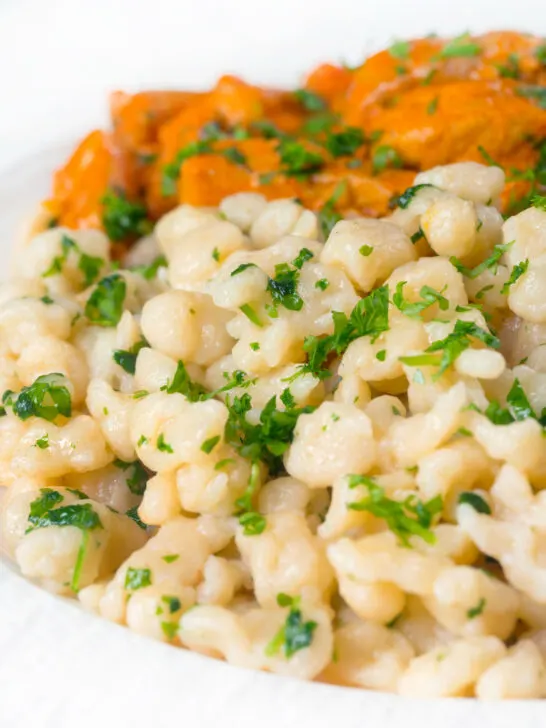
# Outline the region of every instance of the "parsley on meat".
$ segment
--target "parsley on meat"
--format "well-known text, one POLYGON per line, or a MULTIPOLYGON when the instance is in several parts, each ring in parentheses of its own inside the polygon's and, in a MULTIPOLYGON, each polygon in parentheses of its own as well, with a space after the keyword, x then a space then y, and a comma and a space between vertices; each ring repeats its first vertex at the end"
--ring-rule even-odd
POLYGON ((377 146, 372 153, 372 168, 373 174, 377 174, 388 168, 401 168, 403 165, 403 161, 397 150, 390 146, 386 145, 377 146))
POLYGON ((324 165, 325 161, 321 155, 308 149, 298 142, 290 140, 281 140, 277 148, 280 159, 282 173, 288 176, 304 179, 309 176, 319 171, 324 165))
POLYGON ((104 278, 99 282, 89 298, 85 306, 85 314, 91 323, 105 327, 113 327, 118 324, 123 312, 127 287, 124 279, 119 273, 114 273, 104 278))
POLYGON ((302 649, 309 647, 312 642, 314 632, 318 625, 313 621, 309 621, 305 622, 299 604, 299 598, 280 593, 277 597, 277 602, 280 607, 289 607, 289 612, 284 624, 266 647, 265 651, 267 656, 275 656, 282 649, 286 658, 289 659, 297 652, 302 649))
POLYGON ((350 475, 349 480, 349 488, 355 488, 361 486, 365 486, 368 492, 363 499, 348 504, 348 508, 352 510, 369 512, 376 517, 384 520, 391 531, 396 535, 403 546, 410 547, 409 537, 417 536, 432 545, 436 540, 435 535, 431 530, 431 526, 436 516, 443 511, 443 501, 440 495, 426 502, 421 501, 414 495, 409 496, 403 501, 393 500, 387 497, 383 488, 375 482, 373 478, 360 475, 350 475))
POLYGON ((394 58, 398 60, 408 60, 411 48, 409 42, 405 41, 398 41, 392 44, 388 50, 389 54, 394 58))
POLYGON ((103 206, 102 222, 109 239, 115 243, 129 238, 142 236, 151 232, 153 226, 148 217, 146 208, 142 203, 129 201, 124 194, 110 190, 100 199, 103 206))
POLYGON ((297 100, 303 107, 306 111, 315 112, 324 111, 327 107, 325 100, 320 96, 314 92, 304 89, 299 89, 294 92, 294 95, 297 100))
POLYGON ((335 209, 336 205, 347 190, 347 181, 342 179, 336 186, 330 198, 325 203, 318 214, 318 223, 324 240, 327 239, 336 223, 340 221, 343 217, 335 209))
POLYGON ((346 127, 343 131, 335 133, 328 132, 324 145, 334 158, 345 156, 351 156, 365 143, 365 136, 361 129, 356 127, 346 127))

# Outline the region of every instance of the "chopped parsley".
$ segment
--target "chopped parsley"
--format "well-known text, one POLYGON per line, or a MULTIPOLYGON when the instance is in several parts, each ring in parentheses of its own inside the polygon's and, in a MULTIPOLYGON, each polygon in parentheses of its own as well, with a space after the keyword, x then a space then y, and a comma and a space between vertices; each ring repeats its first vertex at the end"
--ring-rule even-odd
MULTIPOLYGON (((87 287, 93 283, 98 277, 101 269, 105 264, 104 259, 99 257, 91 256, 83 252, 76 242, 71 238, 63 234, 61 241, 61 247, 62 253, 58 256, 54 257, 48 269, 42 275, 44 278, 60 274, 71 252, 78 256, 78 268, 84 276, 84 286, 87 287)), ((53 303, 52 299, 48 297, 44 297, 40 299, 46 303, 53 303)))
POLYGON ((178 554, 170 554, 162 556, 162 560, 169 564, 174 562, 178 560, 181 556, 178 554))
POLYGON ((239 516, 239 522, 243 529, 244 536, 253 536, 262 534, 267 526, 266 517, 259 513, 251 511, 247 511, 239 516))
POLYGON ((427 106, 426 111, 428 115, 434 115, 438 109, 439 97, 437 96, 431 100, 427 106))
POLYGON ((392 44, 388 50, 389 54, 394 58, 398 60, 407 60, 409 57, 411 48, 409 42, 405 41, 398 41, 392 44))
POLYGON ((335 158, 354 155, 358 148, 362 146, 365 142, 365 136, 361 129, 356 127, 346 127, 343 131, 335 133, 329 132, 324 143, 325 148, 329 151, 331 155, 335 158))
POLYGON ((387 352, 384 348, 383 350, 378 351, 375 356, 378 361, 384 362, 386 358, 387 352))
POLYGON ((143 495, 146 488, 148 477, 147 471, 140 460, 128 462, 116 459, 113 464, 120 469, 127 473, 126 484, 132 494, 136 495, 143 495))
POLYGON ((67 381, 63 374, 56 373, 39 376, 31 385, 22 388, 19 394, 14 398, 12 393, 5 393, 3 399, 5 405, 12 406, 14 414, 24 421, 33 416, 52 422, 59 416, 70 417, 72 412, 71 394, 65 383, 67 381))
POLYGON ((133 375, 135 374, 137 356, 141 349, 149 346, 147 342, 142 339, 131 347, 129 350, 114 350, 113 355, 114 361, 126 372, 133 375))
POLYGON ((299 598, 280 593, 276 599, 280 607, 289 607, 289 612, 284 624, 267 646, 265 651, 267 656, 273 656, 279 653, 282 649, 286 658, 289 659, 297 652, 302 649, 309 647, 312 642, 314 632, 318 625, 313 621, 304 621, 301 610, 299 607, 299 598))
POLYGON ((304 350, 307 354, 308 360, 306 364, 302 365, 291 379, 306 373, 310 373, 322 380, 332 375, 327 367, 327 360, 331 354, 341 355, 347 348, 352 341, 363 336, 370 336, 372 343, 384 332, 389 330, 389 290, 387 286, 381 286, 357 303, 349 317, 342 312, 332 312, 334 324, 334 333, 326 337, 308 336, 304 341, 304 350))
POLYGON ((165 256, 162 255, 155 258, 153 262, 147 265, 132 266, 129 270, 139 274, 147 280, 153 280, 157 275, 160 268, 168 266, 168 262, 165 256))
POLYGON ((253 263, 244 263, 242 264, 241 264, 230 273, 231 277, 235 276, 250 268, 254 267, 258 267, 253 263))
POLYGON ((221 436, 217 435, 204 441, 202 444, 200 449, 206 454, 210 454, 212 451, 221 440, 221 436))
POLYGON ((181 609, 182 607, 181 601, 178 597, 165 595, 161 597, 161 601, 167 605, 169 613, 173 614, 181 609))
POLYGON ((296 268, 291 268, 289 264, 285 263, 280 263, 275 266, 275 276, 268 279, 266 290, 271 294, 275 307, 281 305, 288 310, 295 311, 300 311, 303 306, 303 300, 297 290, 297 286, 299 279, 299 270, 296 268))
MULTIPOLYGON (((226 400, 229 414, 225 429, 224 439, 235 448, 241 456, 255 463, 259 461, 265 462, 271 473, 276 474, 282 471, 282 457, 292 441, 294 430, 300 415, 312 412, 315 408, 308 406, 303 408, 285 409, 277 409, 276 395, 272 397, 261 411, 258 424, 252 424, 247 419, 247 414, 252 408, 250 394, 246 393, 239 397, 235 396, 232 401, 226 400)), ((254 471, 251 477, 251 484, 256 481, 260 471, 254 471)), ((244 510, 253 510, 244 503, 238 507, 244 506, 244 510)))
POLYGON ((517 88, 516 92, 518 95, 536 102, 541 109, 546 109, 546 87, 537 85, 522 85, 517 88))
POLYGON ((519 56, 515 53, 510 53, 505 64, 497 64, 497 69, 500 76, 506 78, 518 79, 520 75, 519 56))
POLYGON ((481 615, 486 605, 486 601, 485 598, 481 598, 476 606, 467 610, 467 619, 473 619, 481 615))
POLYGON ((177 368, 171 382, 167 386, 165 391, 169 394, 178 393, 182 394, 191 402, 195 402, 201 400, 206 394, 205 388, 201 385, 193 381, 188 373, 184 364, 182 361, 178 361, 177 368))
POLYGON ((474 279, 487 270, 491 270, 495 274, 496 274, 500 260, 505 252, 507 252, 513 246, 513 241, 505 244, 499 244, 495 245, 490 255, 483 261, 475 267, 470 269, 464 266, 457 258, 453 256, 449 259, 452 264, 457 270, 459 272, 467 278, 474 279))
POLYGON ((100 199, 103 206, 102 222, 109 239, 114 242, 118 242, 133 237, 143 236, 151 232, 153 226, 148 217, 146 208, 142 203, 129 201, 124 194, 110 190, 100 199))
POLYGON ((525 274, 528 268, 529 264, 529 260, 527 258, 526 260, 517 264, 513 267, 508 280, 506 282, 501 289, 501 294, 507 294, 510 288, 521 276, 525 274))
POLYGON ((466 504, 470 506, 479 513, 490 515, 491 511, 490 507, 486 501, 478 494, 470 491, 460 492, 458 499, 458 504, 466 504))
POLYGON ((172 454, 174 452, 171 445, 165 441, 163 432, 158 437, 156 442, 156 446, 159 451, 172 454))
POLYGON ((255 325, 261 328, 263 328, 264 325, 258 314, 253 307, 249 304, 244 304, 240 307, 240 311, 255 325))
POLYGON ((335 208, 340 199, 347 191, 347 181, 342 179, 336 186, 330 198, 324 204, 318 214, 318 223, 324 240, 327 239, 336 223, 340 221, 342 217, 335 208))
POLYGON ((436 303, 437 303, 441 311, 445 311, 449 309, 449 301, 439 292, 429 286, 423 286, 420 291, 420 296, 422 300, 417 302, 410 302, 404 299, 403 290, 408 281, 402 281, 397 284, 395 292, 393 296, 393 303, 402 313, 411 318, 419 319, 422 312, 436 303))
POLYGON ((124 585, 125 589, 133 591, 152 585, 152 571, 148 568, 137 569, 130 566, 127 570, 124 585))
POLYGON ((40 449, 45 449, 49 448, 49 436, 46 432, 46 434, 39 438, 35 441, 35 446, 39 448, 40 449))
POLYGON ((299 270, 301 270, 305 262, 306 262, 314 257, 314 255, 309 249, 304 247, 299 251, 298 256, 291 263, 299 270))
POLYGON ((367 257, 372 254, 374 250, 373 246, 367 245, 363 245, 359 248, 359 252, 363 257, 367 257))
POLYGON ((401 168, 403 165, 403 161, 397 150, 391 146, 385 145, 380 145, 373 150, 372 155, 372 168, 373 174, 377 174, 388 168, 401 168))
POLYGON ((127 286, 123 277, 118 272, 101 279, 87 301, 85 308, 85 314, 91 323, 97 325, 105 327, 112 327, 118 324, 123 312, 127 286))
POLYGON ((365 485, 369 494, 360 501, 349 503, 347 507, 352 510, 369 512, 376 517, 384 520, 389 528, 398 538, 401 544, 406 547, 410 546, 409 538, 416 535, 431 545, 437 541, 431 528, 434 518, 443 511, 443 501, 440 495, 426 502, 421 501, 414 495, 410 495, 403 501, 392 500, 385 495, 384 489, 375 482, 373 478, 360 475, 349 475, 349 487, 354 488, 365 485))
POLYGON ((324 111, 327 107, 325 100, 320 96, 314 92, 304 89, 298 89, 293 93, 296 99, 303 107, 306 111, 315 112, 324 111))
POLYGON ((409 366, 439 366, 438 370, 431 378, 435 381, 453 364, 460 354, 471 346, 472 338, 476 338, 488 346, 497 349, 501 346, 498 338, 489 332, 472 322, 464 321, 459 319, 456 323, 453 332, 444 339, 436 341, 427 348, 424 354, 400 357, 400 361, 409 366))
POLYGON ((325 161, 321 155, 316 152, 311 151, 297 141, 287 140, 281 140, 277 149, 280 158, 281 170, 286 176, 289 176, 304 179, 317 172, 324 166, 325 161))
POLYGON ((405 209, 408 207, 420 190, 426 188, 433 187, 433 185, 427 183, 423 183, 409 187, 397 198, 397 204, 399 208, 405 209))
POLYGON ((461 57, 474 57, 480 55, 482 51, 481 47, 477 44, 471 41, 468 32, 453 39, 446 44, 439 53, 439 57, 442 59, 461 57))
POLYGON ((260 349, 260 344, 257 342, 251 342, 249 345, 251 350, 254 351, 259 351, 260 349))
POLYGON ((142 521, 138 513, 138 506, 135 506, 126 511, 125 515, 135 522, 137 526, 143 530, 147 530, 147 525, 142 521))
POLYGON ((173 161, 163 167, 161 183, 161 192, 163 196, 168 196, 175 195, 177 191, 177 184, 182 165, 186 160, 192 157, 212 152, 211 144, 209 140, 198 140, 191 142, 177 152, 173 161))
POLYGON ((315 288, 320 289, 318 290, 325 291, 328 287, 330 282, 326 279, 321 279, 315 282, 315 288))

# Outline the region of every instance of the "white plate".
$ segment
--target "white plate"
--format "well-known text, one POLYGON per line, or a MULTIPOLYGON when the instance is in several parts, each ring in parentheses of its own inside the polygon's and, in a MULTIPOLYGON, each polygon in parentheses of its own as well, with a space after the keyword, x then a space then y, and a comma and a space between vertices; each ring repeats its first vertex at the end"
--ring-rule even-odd
MULTIPOLYGON (((527 27, 535 32, 546 30, 543 0, 458 0, 456 10, 445 0, 381 0, 376 2, 349 0, 282 0, 270 1, 174 0, 116 0, 74 1, 0 0, 0 68, 9 69, 14 56, 19 63, 3 88, 3 108, 12 110, 0 118, 0 217, 1 278, 6 276, 8 255, 19 224, 48 189, 51 171, 64 158, 66 147, 47 144, 72 137, 101 118, 107 87, 190 83, 198 86, 227 68, 270 82, 287 81, 319 59, 344 57, 355 62, 364 47, 437 29, 443 33, 503 26, 527 27), (37 65, 41 82, 36 83, 37 65)), ((545 703, 482 704, 472 700, 419 702, 371 692, 306 683, 247 671, 145 639, 81 611, 75 604, 54 597, 19 578, 5 562, 0 562, 0 724, 2 728, 115 728, 171 728, 178 723, 192 728, 308 728, 421 728, 427 726, 478 728, 533 728, 546 725, 545 703)))

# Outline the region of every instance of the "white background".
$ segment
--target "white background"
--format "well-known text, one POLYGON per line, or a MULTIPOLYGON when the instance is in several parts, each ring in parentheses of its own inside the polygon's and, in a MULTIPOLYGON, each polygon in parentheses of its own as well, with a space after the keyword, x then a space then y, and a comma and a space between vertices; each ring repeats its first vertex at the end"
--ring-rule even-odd
MULTIPOLYGON (((106 93, 113 88, 137 89, 156 86, 193 87, 212 83, 221 72, 242 73, 248 80, 289 84, 322 60, 356 62, 368 51, 392 40, 435 31, 448 34, 508 27, 546 34, 546 7, 541 0, 281 0, 0 0, 0 251, 5 262, 14 220, 34 199, 45 192, 49 170, 57 161, 56 148, 106 119, 106 93)), ((190 728, 249 727, 376 728, 438 726, 445 728, 486 726, 532 728, 546 725, 546 705, 478 705, 472 701, 412 703, 385 696, 300 683, 246 672, 147 641, 86 614, 23 582, 0 563, 0 728, 166 727, 182 724, 190 728)))

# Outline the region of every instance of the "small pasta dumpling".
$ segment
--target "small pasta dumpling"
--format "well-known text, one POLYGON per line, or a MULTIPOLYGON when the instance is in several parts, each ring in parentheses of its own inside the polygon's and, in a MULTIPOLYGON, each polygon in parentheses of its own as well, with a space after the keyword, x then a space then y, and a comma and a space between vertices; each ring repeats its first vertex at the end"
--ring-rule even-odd
MULTIPOLYGON (((138 549, 146 539, 146 534, 130 518, 113 512, 98 502, 76 495, 62 488, 43 488, 30 494, 27 490, 26 528, 15 548, 15 558, 24 575, 42 580, 57 590, 65 593, 75 591, 109 575, 134 549, 138 549), (32 514, 32 502, 43 514, 38 520, 32 514), (55 519, 53 514, 60 509, 64 511, 64 516, 55 519)), ((15 506, 13 501, 7 508, 15 506)))
POLYGON ((430 246, 438 256, 454 256, 461 258, 468 256, 476 245, 477 231, 479 222, 475 207, 473 203, 455 196, 446 196, 430 206, 421 218, 421 227, 430 246))
POLYGON ((532 206, 527 209, 507 219, 503 226, 503 242, 509 246, 503 257, 504 262, 511 268, 520 262, 528 259, 532 261, 546 254, 546 212, 532 206))
POLYGON ((58 303, 46 303, 40 299, 22 298, 7 302, 0 309, 0 331, 3 339, 11 352, 16 355, 20 355, 26 347, 40 337, 51 336, 58 339, 65 340, 71 336, 73 312, 58 303))
POLYGON ((230 222, 238 226, 244 233, 248 233, 252 225, 265 210, 268 204, 266 198, 261 194, 249 192, 239 192, 223 198, 219 206, 220 213, 230 222))
POLYGON ((203 568, 210 555, 224 548, 232 537, 232 530, 216 518, 211 521, 204 517, 192 520, 179 515, 164 525, 140 548, 134 549, 118 569, 114 577, 107 585, 98 601, 98 613, 112 621, 123 623, 141 633, 161 639, 161 622, 171 617, 165 616, 158 621, 156 609, 160 606, 162 616, 171 614, 170 604, 166 610, 162 596, 176 596, 181 604, 172 614, 192 606, 195 600, 194 592, 185 590, 189 587, 195 588, 200 582, 203 568), (154 609, 133 608, 131 604, 138 594, 137 604, 145 597, 155 601, 154 609))
POLYGON ((476 686, 476 696, 481 699, 490 700, 513 699, 525 700, 542 698, 546 697, 546 663, 538 647, 531 640, 523 639, 509 649, 506 655, 491 666, 481 675, 476 686))
POLYGON ((322 263, 342 269, 354 285, 363 292, 368 292, 378 284, 382 284, 398 266, 417 260, 417 254, 409 237, 400 227, 388 221, 359 218, 350 220, 340 220, 334 227, 327 240, 320 257, 322 263))
POLYGON ((169 257, 171 250, 178 246, 179 242, 184 238, 185 234, 200 227, 213 224, 219 221, 218 215, 212 212, 184 204, 175 208, 160 218, 155 227, 154 234, 163 253, 169 257))
POLYGON ((425 698, 446 697, 465 697, 473 694, 473 689, 483 673, 506 654, 506 648, 501 640, 492 636, 478 636, 470 638, 456 640, 444 646, 437 647, 413 659, 398 684, 398 692, 402 695, 425 698))
POLYGON ((546 283, 546 255, 542 255, 529 261, 528 266, 516 281, 511 285, 508 296, 508 305, 512 311, 526 321, 534 323, 546 323, 546 302, 543 295, 544 287, 546 283))
POLYGON ((429 412, 417 414, 407 418, 395 418, 388 432, 386 446, 388 446, 395 460, 400 467, 410 467, 418 464, 419 460, 446 442, 457 430, 461 426, 462 410, 468 403, 468 396, 464 384, 460 382, 438 397, 429 412))
POLYGON ((72 344, 52 336, 38 337, 28 344, 22 352, 17 361, 16 372, 18 378, 23 385, 27 386, 33 383, 39 376, 47 374, 53 371, 63 374, 72 383, 72 405, 81 405, 85 399, 89 379, 87 363, 84 354, 72 344))
POLYGON ((24 431, 13 453, 11 468, 16 473, 31 475, 40 475, 47 478, 63 476, 75 472, 88 472, 105 466, 113 460, 113 455, 109 448, 97 422, 89 415, 77 414, 65 422, 57 424, 33 417, 25 423, 24 431))
POLYGON ((174 469, 185 464, 206 462, 209 456, 203 447, 204 443, 218 437, 222 438, 228 414, 225 405, 216 400, 190 402, 181 394, 175 393, 157 392, 136 401, 132 411, 130 425, 130 438, 140 460, 153 471, 162 472, 174 469))
POLYGON ((454 566, 443 571, 435 581, 432 594, 423 598, 424 605, 438 621, 442 625, 453 634, 464 637, 483 635, 492 635, 504 640, 508 639, 516 624, 520 602, 519 595, 516 590, 482 571, 468 566, 454 566))
POLYGON ((98 278, 106 274, 110 260, 110 244, 106 235, 101 231, 95 229, 75 230, 58 227, 40 233, 29 242, 18 262, 18 271, 22 278, 42 278, 50 291, 59 294, 70 294, 80 291, 90 285, 85 272, 87 263, 91 263, 93 278, 98 278))
POLYGON ((318 236, 318 226, 317 219, 314 213, 306 209, 298 202, 292 199, 280 199, 269 202, 253 221, 250 228, 250 237, 254 248, 267 248, 286 235, 292 235, 312 240, 316 240, 318 236))
POLYGON ((115 391, 107 382, 99 379, 93 379, 89 384, 86 402, 90 413, 99 425, 106 441, 117 457, 125 461, 133 461, 136 457, 136 452, 130 436, 130 426, 132 411, 136 402, 132 396, 115 391))
POLYGON ((283 638, 282 631, 288 618, 295 611, 276 607, 261 609, 251 608, 240 614, 220 606, 198 606, 183 615, 180 624, 180 638, 186 647, 226 659, 231 664, 246 668, 259 669, 301 679, 312 679, 322 672, 331 659, 333 644, 333 636, 331 622, 331 610, 327 607, 302 601, 295 612, 307 627, 305 640, 299 645, 293 645, 283 638))
POLYGON ((173 288, 191 291, 203 291, 206 283, 220 268, 222 262, 232 253, 245 247, 245 241, 241 230, 235 225, 227 221, 217 220, 190 230, 180 237, 167 253, 169 264, 169 281, 173 288))
MULTIPOLYGON (((386 381, 396 380, 404 377, 404 369, 399 357, 427 348, 428 340, 426 330, 420 321, 404 318, 391 319, 389 330, 384 332, 374 341, 367 337, 361 337, 352 342, 343 355, 338 372, 342 378, 356 374, 365 382, 373 382, 375 388, 382 391, 382 384, 386 381)), ((401 386, 401 391, 408 387, 405 379, 401 386)))
POLYGON ((501 167, 484 165, 474 162, 461 162, 442 166, 438 166, 417 174, 414 181, 415 185, 428 184, 446 191, 467 200, 485 205, 490 205, 492 201, 496 201, 503 189, 505 181, 505 173, 501 167))
POLYGON ((313 488, 331 485, 336 478, 347 473, 363 474, 369 471, 376 461, 377 449, 374 439, 372 425, 368 416, 354 405, 337 402, 324 401, 314 412, 299 417, 294 433, 294 439, 285 456, 285 466, 288 473, 313 488))
POLYGON ((333 582, 333 571, 326 558, 323 542, 317 537, 313 535, 302 513, 285 511, 269 514, 266 520, 267 524, 264 531, 257 535, 245 535, 243 527, 239 527, 236 534, 236 543, 252 577, 256 599, 262 607, 271 607, 275 605, 279 593, 305 597, 315 602, 327 601, 333 582))
POLYGON ((321 676, 325 681, 341 685, 351 685, 374 690, 396 692, 398 681, 404 673, 415 654, 415 650, 407 639, 395 629, 391 629, 376 623, 356 620, 334 631, 334 647, 336 659, 330 663, 321 676))
POLYGON ((208 365, 231 350, 233 340, 227 332, 226 325, 232 317, 230 313, 215 306, 209 296, 195 294, 184 291, 171 290, 149 300, 142 309, 141 327, 144 335, 153 348, 175 359, 190 360, 202 365, 208 365))

